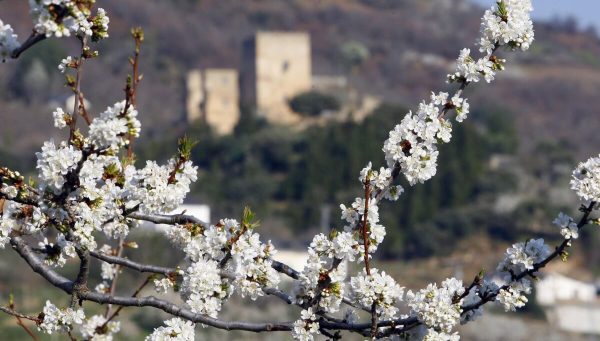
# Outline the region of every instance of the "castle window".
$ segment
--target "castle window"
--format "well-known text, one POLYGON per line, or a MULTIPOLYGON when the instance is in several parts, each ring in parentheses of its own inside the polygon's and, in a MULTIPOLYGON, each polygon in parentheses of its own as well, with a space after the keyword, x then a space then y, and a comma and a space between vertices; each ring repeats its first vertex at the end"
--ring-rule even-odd
POLYGON ((282 72, 284 73, 288 71, 290 64, 289 66, 289 61, 287 60, 285 60, 282 65, 282 72))

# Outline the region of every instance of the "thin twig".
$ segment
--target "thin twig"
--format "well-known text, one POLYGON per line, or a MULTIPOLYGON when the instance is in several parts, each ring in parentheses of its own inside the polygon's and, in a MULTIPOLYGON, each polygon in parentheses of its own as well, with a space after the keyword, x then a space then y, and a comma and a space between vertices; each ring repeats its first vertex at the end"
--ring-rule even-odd
MULTIPOLYGON (((117 283, 119 277, 119 273, 121 266, 122 265, 116 264, 115 266, 116 268, 115 273, 111 281, 111 287, 110 285, 109 295, 113 296, 115 294, 117 283)), ((117 250, 117 254, 116 256, 120 258, 121 257, 123 252, 123 248, 124 238, 120 238, 117 250)), ((104 316, 105 317, 109 316, 110 312, 111 312, 112 306, 111 304, 108 304, 105 311, 104 316)))
MULTIPOLYGON (((101 329, 105 327, 109 322, 119 315, 120 311, 125 307, 123 306, 119 306, 108 318, 107 316, 109 315, 105 315, 106 319, 106 321, 102 324, 101 329)), ((145 280, 135 291, 132 295, 131 297, 135 298, 141 291, 145 286, 149 284, 153 276, 148 276, 145 280)))
POLYGON ((69 141, 72 143, 75 135, 78 113, 80 110, 79 104, 81 91, 81 87, 82 67, 85 60, 84 56, 88 38, 85 36, 79 38, 81 43, 81 52, 76 64, 76 78, 73 90, 75 94, 74 101, 74 105, 69 126, 69 141))
MULTIPOLYGON (((14 304, 12 303, 11 302, 10 307, 6 307, 0 306, 0 311, 4 312, 15 317, 17 321, 17 325, 24 329, 24 330, 34 341, 39 341, 38 337, 23 323, 23 319, 29 320, 35 322, 37 325, 41 322, 39 317, 31 316, 16 312, 14 309, 14 304)), ((12 302, 12 298, 11 301, 12 302)))
POLYGON ((91 117, 89 115, 85 106, 85 102, 84 97, 82 92, 80 90, 79 95, 79 112, 86 122, 87 126, 91 125, 92 121, 91 117))

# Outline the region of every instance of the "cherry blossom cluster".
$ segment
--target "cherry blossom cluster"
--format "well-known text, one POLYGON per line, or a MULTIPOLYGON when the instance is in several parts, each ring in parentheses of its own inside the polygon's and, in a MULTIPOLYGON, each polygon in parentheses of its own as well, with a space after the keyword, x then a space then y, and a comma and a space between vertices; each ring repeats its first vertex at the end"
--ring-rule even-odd
POLYGON ((456 298, 463 294, 465 290, 462 281, 453 278, 444 281, 438 289, 436 284, 429 284, 427 287, 416 292, 408 291, 406 295, 406 299, 411 310, 411 314, 416 315, 421 322, 430 330, 437 330, 441 332, 449 334, 455 326, 460 320, 462 310, 461 306, 462 300, 456 300, 456 298))
POLYGON ((320 334, 319 327, 318 318, 311 308, 309 308, 301 311, 301 318, 294 322, 294 327, 292 331, 292 336, 296 339, 302 341, 314 341, 314 335, 320 334))
POLYGON ((18 38, 11 26, 7 24, 4 24, 2 20, 0 20, 0 60, 4 61, 8 57, 10 57, 11 53, 16 49, 20 47, 20 44, 17 39, 18 38))
POLYGON ((364 272, 358 276, 350 278, 350 283, 352 295, 355 301, 361 306, 366 309, 371 309, 372 304, 376 303, 376 312, 378 317, 387 320, 396 318, 399 311, 398 304, 402 300, 403 292, 403 288, 396 283, 393 278, 388 275, 384 272, 379 272, 377 268, 370 269, 371 274, 369 276, 364 272))
POLYGON ((82 151, 64 141, 57 146, 55 145, 54 141, 46 141, 42 147, 41 152, 36 153, 37 159, 38 179, 43 190, 49 190, 56 194, 60 194, 63 190, 63 186, 67 181, 66 176, 75 169, 82 158, 82 151))
MULTIPOLYGON (((262 243, 258 234, 253 232, 254 225, 249 220, 249 213, 245 213, 245 217, 241 224, 233 219, 223 219, 218 224, 207 227, 196 225, 177 226, 167 231, 167 235, 171 241, 185 252, 190 264, 182 273, 181 294, 192 311, 214 317, 218 315, 223 301, 237 290, 242 297, 248 296, 253 300, 263 295, 263 288, 267 287, 276 288, 280 280, 279 275, 272 267, 272 256, 277 252, 270 242, 262 243)), ((169 278, 154 281, 158 291, 164 291, 173 286, 173 279, 169 278)))
POLYGON ((93 315, 83 323, 80 329, 81 335, 85 340, 94 341, 112 341, 114 335, 120 331, 120 322, 116 321, 108 321, 107 318, 101 315, 93 315))
POLYGON ((44 261, 48 266, 57 267, 61 267, 65 265, 68 260, 77 256, 75 247, 74 243, 67 240, 63 234, 58 234, 56 241, 56 243, 49 242, 47 238, 45 238, 40 242, 38 244, 39 247, 44 250, 45 257, 44 261))
POLYGON ((294 292, 297 303, 307 305, 311 305, 315 302, 319 302, 319 307, 327 312, 334 312, 338 311, 345 292, 345 285, 346 271, 344 266, 336 266, 335 262, 342 262, 343 259, 354 260, 358 252, 358 244, 350 232, 342 232, 336 234, 332 241, 331 237, 320 234, 315 236, 308 250, 308 259, 300 275, 299 279, 295 284, 294 292))
POLYGON ((42 321, 39 326, 40 330, 51 335, 55 332, 67 332, 72 330, 74 325, 81 325, 85 318, 83 309, 75 310, 71 308, 64 309, 60 309, 47 300, 42 313, 42 321))
POLYGON ((600 202, 600 155, 597 157, 593 157, 584 162, 579 164, 572 174, 571 187, 583 201, 588 201, 600 202))
POLYGON ((531 282, 526 278, 517 279, 517 275, 526 271, 536 270, 533 267, 547 258, 551 253, 550 247, 545 243, 543 239, 532 239, 524 243, 517 243, 507 249, 504 259, 498 264, 497 268, 498 276, 506 283, 510 286, 505 289, 500 289, 498 296, 498 300, 503 306, 506 311, 513 311, 517 308, 524 306, 527 301, 525 294, 529 294, 531 290, 531 282))
MULTIPOLYGON (((196 167, 180 156, 169 161, 165 167, 149 160, 145 167, 137 170, 132 164, 125 164, 116 154, 122 148, 128 145, 130 139, 139 136, 140 126, 134 106, 119 102, 110 107, 90 123, 89 138, 77 133, 72 143, 64 141, 57 146, 51 141, 46 142, 37 156, 37 167, 39 174, 39 191, 44 194, 39 199, 39 207, 55 224, 72 227, 68 232, 69 238, 80 243, 85 249, 96 249, 96 243, 92 232, 101 231, 111 238, 121 238, 127 235, 130 227, 136 225, 134 221, 125 217, 124 212, 128 210, 150 213, 166 213, 180 206, 189 190, 189 186, 196 180, 196 167)), ((66 127, 70 116, 58 109, 53 114, 57 127, 66 127)))
POLYGON ((35 234, 40 232, 42 228, 47 222, 47 218, 39 207, 20 204, 13 201, 5 201, 3 209, 3 214, 0 220, 0 247, 4 248, 9 241, 12 233, 31 234, 35 234))
POLYGON ((518 49, 525 51, 529 48, 534 38, 533 24, 530 17, 530 13, 533 9, 530 0, 501 0, 484 14, 481 25, 481 36, 479 42, 479 50, 486 55, 476 60, 472 57, 470 49, 462 49, 457 60, 457 68, 455 73, 448 75, 449 82, 479 82, 482 78, 489 83, 495 79, 496 72, 504 69, 505 60, 497 57, 493 54, 496 49, 502 46, 507 46, 512 49, 518 49))
POLYGON ((197 180, 197 167, 193 165, 191 161, 187 161, 180 163, 176 159, 171 159, 166 166, 161 166, 153 161, 147 161, 144 168, 137 170, 131 166, 127 166, 123 175, 127 182, 128 193, 125 199, 129 206, 138 206, 138 210, 143 213, 165 213, 173 211, 182 204, 185 197, 189 191, 191 184, 197 180))
POLYGON ((30 9, 30 13, 34 23, 34 28, 37 33, 45 35, 47 37, 68 37, 72 35, 83 36, 90 36, 96 41, 108 36, 107 30, 108 30, 109 19, 103 9, 99 8, 93 17, 91 8, 95 1, 61 0, 29 0, 30 9))
POLYGON ((568 240, 575 239, 579 238, 579 229, 576 222, 569 216, 561 212, 560 212, 557 218, 552 222, 560 228, 560 232, 563 237, 568 240))
POLYGON ((441 92, 437 94, 431 94, 431 102, 422 102, 416 113, 409 112, 403 119, 389 134, 389 138, 385 141, 383 149, 389 167, 393 168, 396 164, 400 168, 411 185, 424 182, 436 174, 437 160, 439 152, 437 146, 438 142, 448 143, 451 138, 452 124, 442 117, 442 111, 446 108, 458 108, 460 113, 457 117, 459 121, 464 120, 469 110, 468 102, 457 94, 450 98, 448 93, 441 92))
POLYGON ((530 17, 530 12, 534 9, 530 0, 502 0, 497 2, 497 5, 487 10, 484 14, 481 25, 480 51, 491 54, 495 47, 499 45, 507 45, 514 49, 519 49, 525 51, 529 48, 534 39, 533 23, 530 17))
POLYGON ((100 114, 100 117, 95 119, 89 127, 89 136, 90 142, 96 149, 108 149, 117 150, 129 144, 128 136, 139 137, 140 129, 141 125, 137 118, 137 110, 131 105, 127 105, 124 100, 110 107, 100 114))
POLYGON ((162 326, 155 329, 153 333, 146 338, 145 341, 194 341, 195 334, 194 325, 192 322, 184 320, 180 318, 174 318, 164 322, 165 326, 162 326))

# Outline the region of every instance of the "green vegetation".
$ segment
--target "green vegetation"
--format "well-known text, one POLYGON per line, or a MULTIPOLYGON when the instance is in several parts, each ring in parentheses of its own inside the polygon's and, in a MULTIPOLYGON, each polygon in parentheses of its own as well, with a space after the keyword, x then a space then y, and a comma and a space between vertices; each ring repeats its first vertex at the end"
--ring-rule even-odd
MULTIPOLYGON (((270 126, 250 113, 245 113, 233 136, 215 137, 207 126, 195 125, 186 134, 199 143, 192 153, 192 159, 199 168, 199 180, 191 196, 211 205, 213 217, 239 216, 244 205, 252 207, 260 218, 277 217, 297 232, 318 228, 323 205, 330 206, 332 227, 342 228, 337 207, 341 203, 349 203, 362 192, 357 179, 359 170, 370 160, 377 167, 384 164, 381 146, 388 133, 407 112, 403 107, 383 105, 361 124, 351 122, 335 123, 322 127, 312 127, 301 132, 293 132, 286 128, 270 126)), ((402 178, 401 182, 406 190, 398 203, 383 203, 382 221, 388 228, 388 238, 383 246, 382 255, 386 257, 421 257, 449 252, 452 242, 470 233, 486 229, 491 233, 504 239, 513 236, 501 226, 502 218, 490 219, 490 209, 474 209, 451 213, 460 207, 471 207, 481 198, 492 197, 499 192, 515 189, 516 183, 511 174, 502 171, 490 172, 486 170, 487 161, 492 153, 513 153, 517 145, 514 129, 506 113, 498 110, 472 114, 480 121, 470 120, 462 124, 455 124, 452 143, 441 146, 438 175, 423 185, 411 187, 402 178)), ((137 144, 146 148, 137 152, 141 159, 164 159, 173 153, 174 140, 137 144)))
POLYGON ((307 116, 318 116, 327 111, 336 111, 340 109, 340 104, 337 98, 333 96, 315 91, 309 91, 300 94, 292 98, 289 102, 289 107, 295 112, 307 116))
POLYGON ((350 71, 356 67, 360 66, 364 62, 370 57, 370 52, 367 46, 357 41, 349 41, 339 46, 339 52, 340 64, 344 66, 347 71, 350 71))

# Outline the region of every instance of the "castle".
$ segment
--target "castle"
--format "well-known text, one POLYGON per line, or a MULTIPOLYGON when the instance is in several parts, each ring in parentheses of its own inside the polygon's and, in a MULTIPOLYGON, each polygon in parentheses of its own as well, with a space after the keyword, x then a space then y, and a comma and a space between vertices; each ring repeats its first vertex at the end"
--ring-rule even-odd
POLYGON ((239 100, 239 79, 237 70, 233 69, 220 69, 210 68, 203 71, 197 70, 190 71, 187 76, 187 92, 188 92, 186 109, 188 122, 193 122, 201 119, 212 127, 217 134, 222 135, 230 134, 239 120, 240 115, 239 100))
POLYGON ((217 134, 224 135, 231 134, 240 117, 240 102, 256 108, 256 114, 273 124, 293 125, 301 128, 310 125, 332 119, 343 120, 351 119, 361 120, 379 104, 379 99, 372 96, 359 97, 348 85, 344 76, 312 76, 311 42, 309 34, 303 32, 260 31, 243 43, 242 54, 241 75, 234 69, 217 69, 193 70, 188 73, 186 82, 187 86, 186 113, 188 123, 201 120, 212 127, 217 134), (295 96, 311 90, 334 93, 338 98, 342 97, 343 106, 334 117, 306 118, 290 110, 289 100, 295 96))
POLYGON ((264 117, 270 122, 280 124, 291 124, 299 122, 300 116, 292 112, 287 101, 297 94, 311 90, 311 59, 310 38, 307 33, 289 32, 258 32, 255 36, 244 44, 242 59, 244 63, 242 67, 242 81, 241 85, 244 101, 257 108, 257 114, 264 117))

